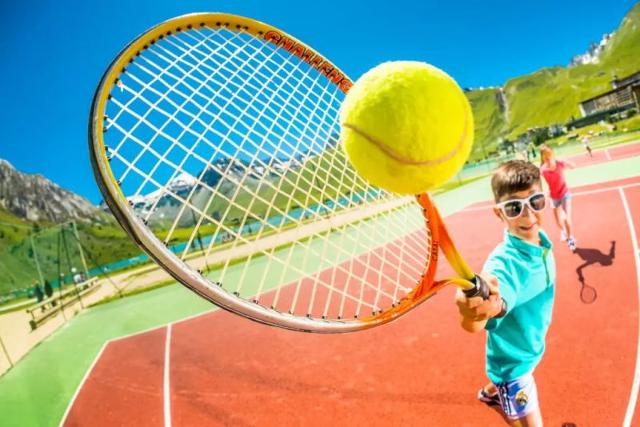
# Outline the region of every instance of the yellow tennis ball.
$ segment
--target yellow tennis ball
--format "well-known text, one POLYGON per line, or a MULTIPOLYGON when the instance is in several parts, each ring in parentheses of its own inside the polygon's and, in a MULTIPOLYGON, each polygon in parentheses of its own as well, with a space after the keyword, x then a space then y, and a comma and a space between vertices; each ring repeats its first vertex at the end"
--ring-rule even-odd
POLYGON ((445 183, 461 169, 469 155, 473 141, 474 127, 471 107, 464 93, 453 79, 443 71, 426 63, 411 61, 386 62, 370 70, 357 80, 347 94, 340 111, 341 139, 348 158, 357 172, 371 184, 389 191, 404 194, 418 194, 435 188, 445 183))

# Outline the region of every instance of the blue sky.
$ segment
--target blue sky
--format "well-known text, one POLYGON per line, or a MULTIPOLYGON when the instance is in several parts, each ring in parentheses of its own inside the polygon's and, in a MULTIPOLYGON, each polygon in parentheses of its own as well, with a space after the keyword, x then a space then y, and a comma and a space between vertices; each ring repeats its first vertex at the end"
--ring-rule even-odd
POLYGON ((329 58, 354 79, 370 68, 384 61, 405 59, 426 61, 444 69, 464 87, 500 85, 509 79, 547 66, 566 65, 573 55, 585 52, 591 42, 598 41, 603 33, 616 29, 635 1, 627 0, 610 1, 578 0, 517 2, 508 0, 463 1, 401 0, 345 0, 341 2, 240 0, 199 1, 195 0, 117 0, 102 2, 91 0, 0 1, 3 24, 0 28, 0 45, 5 63, 0 69, 0 97, 3 101, 1 116, 0 158, 10 161, 19 171, 42 174, 56 183, 97 203, 101 200, 89 163, 87 144, 88 113, 93 93, 105 68, 125 44, 144 30, 164 20, 184 13, 214 11, 245 15, 278 27, 305 42, 329 58))

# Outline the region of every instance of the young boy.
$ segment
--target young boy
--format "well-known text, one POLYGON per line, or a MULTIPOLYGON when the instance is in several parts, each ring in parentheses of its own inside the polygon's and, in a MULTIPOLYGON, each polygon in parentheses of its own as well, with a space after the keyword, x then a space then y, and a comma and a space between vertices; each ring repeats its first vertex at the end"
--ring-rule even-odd
POLYGON ((489 275, 492 296, 485 302, 478 297, 466 298, 461 290, 456 295, 456 300, 461 316, 461 327, 470 332, 487 330, 486 353, 486 371, 491 382, 478 391, 478 399, 491 406, 499 406, 510 426, 542 426, 542 420, 533 373, 544 353, 546 334, 551 321, 555 289, 555 264, 552 252, 552 244, 542 229, 542 214, 546 201, 541 189, 540 172, 536 166, 524 161, 514 160, 502 164, 493 175, 491 183, 495 201, 494 213, 505 225, 504 241, 495 248, 487 260, 483 269, 484 274, 489 275))

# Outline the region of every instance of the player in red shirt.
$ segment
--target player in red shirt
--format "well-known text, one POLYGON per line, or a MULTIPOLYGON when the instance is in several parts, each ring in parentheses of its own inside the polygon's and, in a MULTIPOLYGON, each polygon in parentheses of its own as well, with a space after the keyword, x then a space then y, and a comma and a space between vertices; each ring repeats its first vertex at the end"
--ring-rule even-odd
POLYGON ((576 240, 572 233, 571 210, 571 194, 568 188, 564 175, 565 168, 575 168, 574 164, 568 161, 557 160, 553 151, 548 145, 545 144, 540 147, 541 159, 541 173, 548 185, 553 208, 554 216, 557 224, 561 231, 561 240, 566 240, 569 247, 572 251, 576 251, 576 240))

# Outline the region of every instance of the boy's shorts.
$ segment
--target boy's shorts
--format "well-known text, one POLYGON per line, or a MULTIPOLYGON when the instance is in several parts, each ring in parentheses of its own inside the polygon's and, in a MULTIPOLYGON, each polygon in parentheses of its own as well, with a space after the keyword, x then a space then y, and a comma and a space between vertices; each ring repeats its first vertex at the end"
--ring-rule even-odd
POLYGON ((568 190, 561 198, 557 199, 555 199, 551 198, 553 208, 557 208, 566 201, 570 199, 571 198, 571 194, 568 190))
POLYGON ((537 408, 539 404, 536 385, 532 374, 529 373, 510 381, 495 384, 498 389, 498 394, 501 406, 506 416, 510 419, 514 420, 525 416, 537 408))

